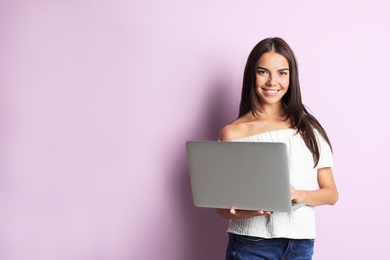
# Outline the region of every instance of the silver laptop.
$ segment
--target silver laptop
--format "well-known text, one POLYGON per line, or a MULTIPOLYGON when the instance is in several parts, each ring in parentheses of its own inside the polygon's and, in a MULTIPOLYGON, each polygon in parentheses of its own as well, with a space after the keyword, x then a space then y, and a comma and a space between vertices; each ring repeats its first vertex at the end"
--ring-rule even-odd
POLYGON ((273 142, 228 142, 206 141, 186 141, 186 147, 189 170, 193 199, 195 206, 213 208, 233 208, 247 210, 262 210, 278 212, 290 212, 304 205, 291 203, 289 170, 287 148, 286 144, 273 142))

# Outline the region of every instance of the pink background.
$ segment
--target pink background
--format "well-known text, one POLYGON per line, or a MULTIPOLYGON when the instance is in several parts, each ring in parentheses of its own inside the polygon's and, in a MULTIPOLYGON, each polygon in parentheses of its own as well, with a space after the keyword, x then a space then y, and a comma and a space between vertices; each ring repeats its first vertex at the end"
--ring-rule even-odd
POLYGON ((289 42, 298 57, 304 102, 324 125, 333 143, 335 160, 334 171, 341 198, 334 207, 324 206, 317 209, 318 229, 315 259, 385 259, 388 255, 388 235, 390 231, 389 174, 389 140, 388 111, 390 40, 390 2, 370 0, 346 1, 221 1, 192 1, 80 0, 76 1, 2 0, 0 6, 0 260, 122 260, 129 259, 206 260, 223 259, 226 242, 225 230, 228 222, 220 218, 210 209, 194 208, 191 198, 184 145, 186 140, 204 139, 215 140, 221 127, 236 117, 244 65, 250 50, 262 38, 279 35, 289 42))

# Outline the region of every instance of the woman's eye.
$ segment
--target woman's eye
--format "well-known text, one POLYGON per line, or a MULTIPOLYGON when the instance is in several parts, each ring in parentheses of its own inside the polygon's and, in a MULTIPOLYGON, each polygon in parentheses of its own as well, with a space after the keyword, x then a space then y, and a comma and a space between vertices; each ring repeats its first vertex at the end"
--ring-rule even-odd
POLYGON ((285 76, 289 74, 285 71, 282 71, 278 73, 282 76, 285 76))
POLYGON ((259 70, 256 72, 260 75, 266 75, 269 73, 267 71, 263 70, 259 70))

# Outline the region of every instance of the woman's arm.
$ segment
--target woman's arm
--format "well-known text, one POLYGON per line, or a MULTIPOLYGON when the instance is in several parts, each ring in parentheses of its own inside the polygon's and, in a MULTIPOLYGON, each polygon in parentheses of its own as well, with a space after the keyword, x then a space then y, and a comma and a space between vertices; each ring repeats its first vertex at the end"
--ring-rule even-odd
POLYGON ((333 205, 337 202, 338 198, 338 193, 336 185, 333 177, 332 168, 328 167, 329 168, 322 168, 318 169, 318 175, 317 179, 319 187, 318 190, 311 191, 301 190, 297 190, 291 185, 291 197, 294 202, 299 203, 303 203, 307 205, 313 206, 326 205, 333 205))
POLYGON ((228 219, 238 220, 250 218, 256 216, 269 215, 273 213, 269 211, 265 211, 259 210, 260 211, 242 210, 237 210, 232 208, 230 209, 216 209, 216 212, 222 217, 228 219))

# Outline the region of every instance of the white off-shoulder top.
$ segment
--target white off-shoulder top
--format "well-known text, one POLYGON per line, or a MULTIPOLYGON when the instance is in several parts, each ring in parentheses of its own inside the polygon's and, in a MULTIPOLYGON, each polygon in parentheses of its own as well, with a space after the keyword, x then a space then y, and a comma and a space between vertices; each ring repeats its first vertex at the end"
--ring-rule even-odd
MULTIPOLYGON (((314 163, 312 155, 301 136, 295 129, 286 129, 267 132, 239 139, 232 141, 239 142, 284 142, 287 146, 288 150, 291 184, 298 190, 318 190, 317 173, 318 168, 332 167, 333 163, 333 157, 330 147, 323 137, 315 130, 320 151, 320 156, 318 165, 313 169, 314 163)), ((227 232, 243 235, 268 238, 314 239, 316 235, 315 226, 315 208, 310 206, 304 206, 290 213, 280 212, 275 212, 270 215, 258 216, 243 220, 230 220, 227 232)))

